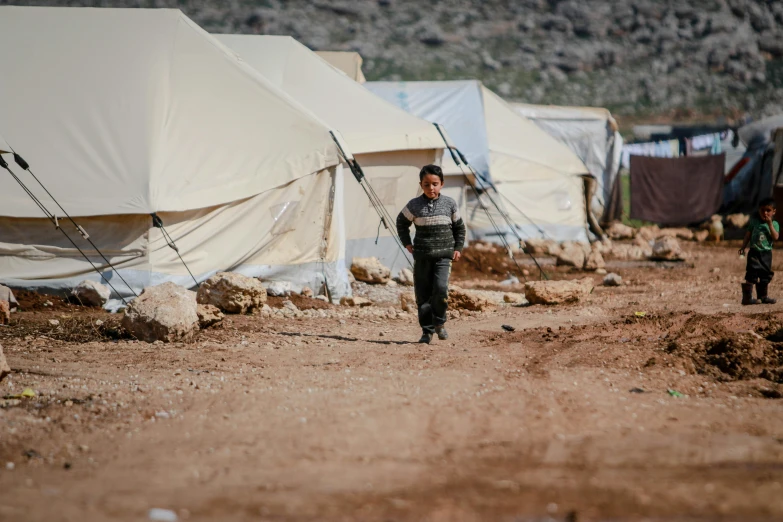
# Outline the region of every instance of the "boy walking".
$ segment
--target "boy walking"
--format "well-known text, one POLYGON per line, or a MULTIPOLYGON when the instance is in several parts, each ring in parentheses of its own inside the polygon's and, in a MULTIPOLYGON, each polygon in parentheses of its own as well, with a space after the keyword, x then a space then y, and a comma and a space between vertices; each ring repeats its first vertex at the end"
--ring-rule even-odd
POLYGON ((459 213, 457 204, 452 198, 440 195, 443 185, 443 174, 441 168, 435 165, 427 165, 420 170, 420 184, 423 194, 411 200, 397 217, 396 224, 399 236, 407 249, 414 256, 414 287, 418 310, 419 322, 423 332, 419 342, 429 344, 435 333, 441 341, 449 338, 445 328, 448 294, 448 287, 452 261, 459 261, 463 249, 466 233, 465 225, 459 213), (411 242, 410 225, 415 224, 415 240, 411 242))
POLYGON ((773 198, 766 198, 760 202, 758 214, 751 216, 740 252, 740 256, 745 256, 746 246, 751 245, 747 257, 745 281, 742 285, 742 305, 749 305, 761 303, 768 304, 773 304, 777 301, 768 297, 768 286, 774 275, 772 268, 772 243, 779 238, 779 225, 773 218, 776 212, 776 206, 773 198), (753 298, 753 287, 755 283, 758 300, 753 298))

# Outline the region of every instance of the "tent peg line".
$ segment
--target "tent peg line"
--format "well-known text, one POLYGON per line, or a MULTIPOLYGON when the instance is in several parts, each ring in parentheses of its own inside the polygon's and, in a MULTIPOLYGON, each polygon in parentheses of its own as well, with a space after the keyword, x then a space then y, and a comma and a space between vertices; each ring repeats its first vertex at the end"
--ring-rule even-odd
POLYGON ((373 207, 380 218, 380 222, 386 230, 388 230, 411 268, 413 266, 411 262, 406 248, 396 231, 395 221, 386 209, 383 203, 366 177, 361 167, 355 158, 349 159, 338 139, 332 131, 329 131, 342 157, 351 170, 352 174, 363 189, 373 207))
MULTIPOLYGON (((483 186, 483 182, 480 177, 457 148, 450 145, 441 127, 438 123, 432 123, 435 127, 440 135, 454 162, 459 168, 472 190, 477 200, 481 207, 485 212, 490 223, 506 249, 509 256, 514 263, 519 273, 525 281, 527 280, 522 269, 513 254, 513 250, 502 232, 492 216, 489 208, 485 205, 477 188, 473 180, 474 179, 482 183, 482 189, 500 215, 504 218, 508 227, 512 230, 518 241, 521 248, 523 240, 517 231, 516 226, 517 226, 501 208, 489 192, 483 186), (469 169, 473 176, 472 180, 468 174, 463 168, 463 164, 469 169)), ((540 278, 547 281, 548 277, 538 262, 532 254, 528 252, 528 255, 538 269, 540 278)), ((541 230, 531 219, 525 216, 532 224, 541 230)))
POLYGON ((173 239, 166 230, 162 220, 155 212, 151 214, 153 226, 160 229, 162 234, 168 245, 175 252, 193 280, 197 288, 200 288, 200 284, 194 276, 187 264, 180 254, 179 249, 173 239))
MULTIPOLYGON (((10 168, 8 163, 0 156, 0 168, 4 169, 9 173, 25 192, 34 202, 44 214, 52 223, 56 229, 61 231, 66 238, 77 250, 92 267, 95 271, 111 289, 123 302, 127 306, 127 302, 100 270, 59 224, 57 217, 48 210, 45 206, 10 168)), ((77 230, 84 230, 77 226, 77 230)), ((132 288, 128 285, 132 292, 132 288)))

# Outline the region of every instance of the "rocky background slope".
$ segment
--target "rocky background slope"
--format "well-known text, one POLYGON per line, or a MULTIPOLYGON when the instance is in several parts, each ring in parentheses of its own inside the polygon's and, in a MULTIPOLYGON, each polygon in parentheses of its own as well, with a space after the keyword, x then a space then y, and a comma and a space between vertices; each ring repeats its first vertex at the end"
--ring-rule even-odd
POLYGON ((12 1, 0 0, 0 4, 136 7, 178 7, 209 31, 291 35, 315 50, 357 50, 365 58, 365 75, 371 80, 480 78, 505 97, 526 102, 607 106, 620 115, 663 115, 680 117, 762 115, 783 111, 783 2, 772 0, 563 0, 452 0, 440 1, 418 0, 233 0, 220 2, 201 0, 12 1))

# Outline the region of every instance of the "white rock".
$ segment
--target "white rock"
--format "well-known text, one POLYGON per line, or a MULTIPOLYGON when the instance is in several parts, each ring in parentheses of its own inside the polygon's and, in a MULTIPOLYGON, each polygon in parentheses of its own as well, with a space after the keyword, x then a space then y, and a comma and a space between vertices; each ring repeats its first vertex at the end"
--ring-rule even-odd
POLYGON ((282 303, 283 308, 290 310, 293 312, 295 312, 299 311, 299 308, 290 300, 284 300, 282 303))
POLYGON ((177 522, 178 518, 177 514, 172 510, 157 508, 151 508, 148 513, 148 519, 152 521, 159 522, 177 522))
POLYGON ((102 284, 89 280, 84 280, 71 290, 71 295, 81 303, 86 306, 101 307, 109 300, 111 293, 110 289, 102 284))
POLYGON ((604 277, 603 281, 603 285, 613 287, 622 285, 623 281, 621 276, 615 273, 609 273, 604 277))
POLYGON ((312 298, 314 294, 313 290, 309 287, 305 286, 306 287, 303 287, 300 293, 301 296, 305 297, 312 298))
POLYGON ((245 313, 261 306, 266 302, 267 292, 263 285, 258 279, 249 277, 238 273, 222 272, 214 275, 201 284, 197 293, 197 303, 202 304, 209 304, 215 306, 223 312, 232 314, 245 313))
POLYGON ((271 283, 266 287, 266 291, 269 296, 280 297, 285 297, 290 295, 292 291, 292 286, 290 282, 282 281, 276 281, 271 283))
POLYGON ((620 222, 613 222, 606 231, 611 239, 630 239, 634 237, 635 233, 635 229, 620 222))
POLYGON ((341 298, 340 304, 344 306, 359 307, 367 307, 372 305, 372 301, 368 299, 362 297, 356 296, 346 296, 341 298))
POLYGON ((500 285, 505 286, 509 286, 517 284, 521 283, 520 282, 520 281, 516 276, 510 275, 508 278, 500 282, 500 285))
POLYGON ((138 339, 148 342, 162 341, 167 342, 172 342, 189 339, 197 332, 199 323, 197 311, 196 293, 170 282, 159 285, 145 288, 140 295, 129 304, 125 311, 122 321, 122 326, 138 339))
POLYGON ((58 326, 60 325, 60 321, 56 319, 51 319, 47 322, 52 326, 58 326))
POLYGON ((400 284, 408 286, 412 286, 414 282, 413 273, 408 267, 401 269, 399 274, 397 280, 400 284))
POLYGON ((556 304, 576 302, 590 294, 593 290, 594 284, 592 278, 585 278, 580 280, 564 281, 533 281, 525 283, 525 296, 531 304, 556 304))
POLYGON ((505 293, 502 300, 506 303, 511 304, 516 306, 520 306, 524 305, 528 303, 524 295, 517 293, 505 293))
POLYGON ((390 280, 391 270, 386 267, 375 257, 367 258, 354 258, 350 270, 356 280, 374 284, 385 284, 390 280))
POLYGON ((417 306, 414 293, 410 292, 411 293, 404 293, 400 295, 400 299, 401 309, 405 312, 410 312, 412 313, 417 311, 417 306))
POLYGON ((605 268, 605 262, 601 253, 597 250, 592 250, 587 257, 586 262, 585 260, 584 270, 591 271, 595 271, 605 268))
POLYGON ((557 256, 557 260, 556 262, 557 266, 572 266, 582 270, 585 263, 585 253, 582 247, 574 243, 564 243, 563 247, 557 256))
POLYGON ((324 295, 318 295, 313 298, 321 301, 328 302, 328 297, 324 295))
POLYGON ((664 236, 658 239, 653 246, 651 258, 657 260, 681 260, 685 259, 685 255, 681 249, 679 242, 673 237, 664 236))
POLYGON ((391 287, 397 287, 398 285, 398 283, 397 282, 393 280, 389 280, 386 284, 386 286, 391 287))

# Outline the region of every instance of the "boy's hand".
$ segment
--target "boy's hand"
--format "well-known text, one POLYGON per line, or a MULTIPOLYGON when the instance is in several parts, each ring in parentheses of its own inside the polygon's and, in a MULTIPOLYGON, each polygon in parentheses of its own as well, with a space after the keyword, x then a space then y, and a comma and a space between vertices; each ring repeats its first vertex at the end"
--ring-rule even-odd
POLYGON ((744 257, 745 255, 745 248, 740 248, 738 253, 740 257, 744 257))
POLYGON ((412 245, 408 245, 405 247, 407 251, 411 254, 413 254, 413 247, 412 245))
POLYGON ((461 253, 458 251, 454 251, 453 257, 453 261, 457 262, 458 261, 459 261, 461 257, 461 253))

